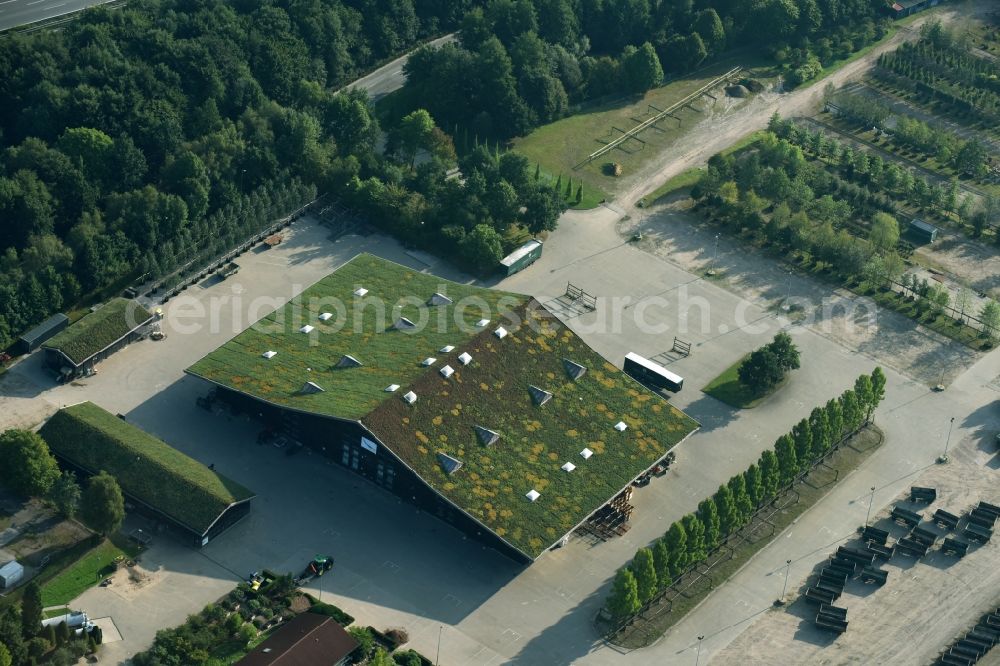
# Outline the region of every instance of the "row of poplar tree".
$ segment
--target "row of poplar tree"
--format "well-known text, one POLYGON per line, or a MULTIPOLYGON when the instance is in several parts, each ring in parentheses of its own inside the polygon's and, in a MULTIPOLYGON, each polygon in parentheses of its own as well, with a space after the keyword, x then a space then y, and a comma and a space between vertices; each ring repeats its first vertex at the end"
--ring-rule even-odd
POLYGON ((777 440, 773 450, 765 450, 757 462, 719 487, 714 495, 703 500, 696 511, 673 523, 663 537, 649 546, 638 549, 631 563, 618 571, 605 608, 618 623, 631 618, 645 605, 656 598, 684 573, 703 561, 732 535, 749 522, 760 507, 779 496, 793 483, 799 474, 806 471, 840 442, 867 422, 884 396, 886 378, 881 368, 876 367, 870 375, 860 375, 852 388, 813 411, 777 440))

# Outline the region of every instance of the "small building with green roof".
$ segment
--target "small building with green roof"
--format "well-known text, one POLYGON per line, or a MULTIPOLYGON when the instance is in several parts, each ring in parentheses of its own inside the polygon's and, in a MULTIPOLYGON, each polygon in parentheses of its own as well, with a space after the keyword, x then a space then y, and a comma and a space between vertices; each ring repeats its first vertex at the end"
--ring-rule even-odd
POLYGON ((46 365, 64 379, 90 374, 97 363, 144 335, 154 316, 136 301, 118 297, 111 300, 83 317, 43 343, 46 365))
POLYGON ((186 370, 212 383, 217 398, 260 419, 266 431, 304 444, 517 560, 529 563, 596 515, 604 515, 614 499, 627 498, 632 482, 662 461, 669 450, 699 427, 696 422, 601 357, 533 297, 447 281, 362 253, 186 370))
POLYGON ((238 483, 218 473, 157 438, 90 402, 85 402, 59 410, 41 427, 40 433, 52 452, 63 465, 85 476, 91 476, 103 471, 115 477, 128 501, 142 512, 166 523, 178 531, 193 545, 203 546, 248 514, 253 493, 238 483))

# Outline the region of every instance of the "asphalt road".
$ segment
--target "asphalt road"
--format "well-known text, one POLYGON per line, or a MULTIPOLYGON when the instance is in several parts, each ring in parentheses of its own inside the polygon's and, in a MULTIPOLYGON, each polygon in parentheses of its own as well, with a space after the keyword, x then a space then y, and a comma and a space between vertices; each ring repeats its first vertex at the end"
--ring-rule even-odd
POLYGON ((30 24, 82 10, 95 5, 103 4, 110 0, 0 0, 0 32, 16 27, 30 24))
MULTIPOLYGON (((409 53, 388 63, 370 74, 355 81, 343 89, 348 90, 362 88, 367 90, 372 101, 375 101, 402 87, 405 82, 405 76, 403 72, 403 68, 409 57, 409 53)), ((456 35, 452 33, 428 43, 435 48, 456 40, 456 35)))

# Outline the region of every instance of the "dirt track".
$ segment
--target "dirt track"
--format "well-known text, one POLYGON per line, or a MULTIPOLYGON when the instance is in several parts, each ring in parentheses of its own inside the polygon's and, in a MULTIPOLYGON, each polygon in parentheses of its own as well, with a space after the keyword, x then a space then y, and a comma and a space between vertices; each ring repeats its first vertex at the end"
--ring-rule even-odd
POLYGON ((945 23, 969 18, 970 14, 987 13, 993 5, 989 2, 967 2, 927 16, 902 29, 890 39, 867 54, 813 85, 787 93, 765 93, 756 97, 733 113, 708 116, 645 168, 634 186, 616 197, 616 203, 633 216, 637 211, 634 205, 640 198, 670 178, 692 167, 706 163, 709 158, 751 132, 763 128, 775 111, 786 117, 801 116, 822 99, 823 90, 828 83, 838 87, 869 69, 881 54, 919 36, 919 27, 928 20, 939 19, 945 23))

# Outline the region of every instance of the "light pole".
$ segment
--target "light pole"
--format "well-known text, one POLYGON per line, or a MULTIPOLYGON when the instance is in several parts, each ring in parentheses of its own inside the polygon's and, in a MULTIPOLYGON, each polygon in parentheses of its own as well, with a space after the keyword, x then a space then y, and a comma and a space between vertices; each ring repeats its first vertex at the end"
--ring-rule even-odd
POLYGON ((865 527, 867 527, 869 522, 871 509, 872 509, 874 495, 876 488, 874 485, 870 487, 871 495, 867 513, 866 514, 865 527))
POLYGON ((789 301, 790 299, 790 286, 792 274, 792 271, 788 271, 786 278, 786 295, 784 304, 782 306, 782 310, 785 312, 789 312, 791 308, 789 301))
POLYGON ((790 570, 791 559, 786 559, 786 568, 781 596, 774 601, 774 606, 779 607, 784 605, 784 598, 786 594, 788 581, 790 570))
POLYGON ((696 652, 696 662, 695 666, 698 666, 700 661, 700 654, 702 642, 705 637, 704 635, 699 635, 697 638, 698 640, 696 652))
POLYGON ((948 462, 948 449, 950 442, 950 438, 955 418, 951 416, 950 420, 948 432, 946 439, 945 447, 942 456, 938 458, 938 463, 944 463, 948 462))
POLYGON ((721 236, 720 232, 714 235, 714 247, 712 259, 710 266, 706 273, 709 276, 714 276, 716 273, 718 251, 719 241, 721 236))
POLYGON ((439 635, 437 645, 437 649, 435 661, 435 666, 438 666, 440 662, 439 660, 440 656, 441 637, 443 630, 443 625, 439 625, 439 635))

